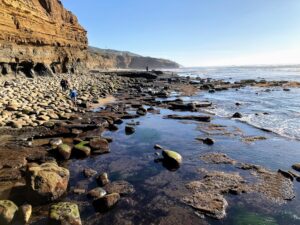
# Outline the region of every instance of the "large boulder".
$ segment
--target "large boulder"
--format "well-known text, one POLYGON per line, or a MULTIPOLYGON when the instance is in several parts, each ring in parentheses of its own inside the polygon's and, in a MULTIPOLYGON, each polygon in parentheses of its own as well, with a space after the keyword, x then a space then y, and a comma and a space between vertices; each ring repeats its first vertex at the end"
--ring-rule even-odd
POLYGON ((61 202, 51 206, 49 213, 49 219, 50 225, 80 225, 82 224, 81 221, 79 210, 77 205, 73 203, 65 202, 61 202))
POLYGON ((178 153, 174 151, 168 150, 163 150, 162 155, 164 159, 164 161, 168 164, 169 164, 173 166, 179 166, 182 162, 182 156, 178 153))
POLYGON ((45 163, 41 165, 32 165, 28 167, 26 174, 26 185, 28 192, 28 200, 34 204, 38 204, 45 203, 59 199, 62 195, 66 192, 70 175, 68 170, 62 167, 59 167, 56 162, 48 162, 50 163, 45 163))
POLYGON ((64 159, 67 160, 70 158, 72 152, 72 148, 67 144, 62 144, 57 147, 59 155, 64 159))
POLYGON ((110 152, 109 145, 108 141, 105 139, 99 137, 91 139, 89 144, 92 149, 92 152, 95 154, 101 154, 108 153, 110 152))
POLYGON ((17 213, 18 208, 12 201, 6 200, 0 200, 0 224, 3 225, 10 224, 14 218, 16 211, 17 213))

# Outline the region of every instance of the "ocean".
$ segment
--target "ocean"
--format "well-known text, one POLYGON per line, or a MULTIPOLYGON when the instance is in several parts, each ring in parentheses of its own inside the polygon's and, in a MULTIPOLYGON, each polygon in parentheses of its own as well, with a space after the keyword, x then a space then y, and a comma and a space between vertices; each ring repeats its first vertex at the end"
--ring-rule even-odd
MULTIPOLYGON (((207 111, 221 117, 231 117, 235 112, 239 112, 243 114, 242 121, 256 127, 266 129, 285 137, 300 140, 300 88, 290 88, 290 91, 285 91, 280 87, 247 87, 237 90, 231 90, 213 93, 201 92, 192 99, 197 100, 205 100, 212 101, 214 106, 207 111), (240 105, 236 106, 237 101, 240 105)), ((173 71, 182 76, 189 76, 193 78, 199 77, 203 78, 222 79, 226 81, 233 82, 244 79, 269 80, 279 80, 296 81, 300 82, 300 65, 296 66, 272 66, 264 67, 260 66, 254 67, 218 67, 184 68, 173 71)))

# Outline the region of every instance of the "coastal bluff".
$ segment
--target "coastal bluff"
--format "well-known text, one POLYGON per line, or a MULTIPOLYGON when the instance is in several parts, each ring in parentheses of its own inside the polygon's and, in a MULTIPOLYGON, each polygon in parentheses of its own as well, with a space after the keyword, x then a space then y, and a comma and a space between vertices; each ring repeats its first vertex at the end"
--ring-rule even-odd
POLYGON ((59 0, 0 0, 0 72, 4 75, 16 70, 17 67, 20 67, 20 71, 28 75, 40 74, 52 72, 66 72, 71 68, 75 69, 81 65, 82 61, 86 59, 87 37, 85 29, 81 27, 75 15, 65 9, 59 0))
POLYGON ((88 47, 87 31, 80 25, 76 16, 64 8, 62 2, 58 0, 0 0, 0 75, 17 74, 25 75, 28 77, 32 77, 36 75, 51 75, 55 73, 72 73, 81 72, 94 69, 109 69, 113 68, 128 69, 143 69, 148 66, 150 69, 161 68, 179 68, 178 64, 168 60, 145 57, 131 53, 112 50, 107 50, 88 47))

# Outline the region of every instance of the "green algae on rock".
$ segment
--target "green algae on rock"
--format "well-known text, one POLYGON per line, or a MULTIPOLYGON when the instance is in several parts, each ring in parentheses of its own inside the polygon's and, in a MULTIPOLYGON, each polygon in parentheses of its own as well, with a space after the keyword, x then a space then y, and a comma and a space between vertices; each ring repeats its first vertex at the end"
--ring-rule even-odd
POLYGON ((168 150, 163 150, 162 155, 164 158, 168 163, 176 165, 180 165, 182 162, 182 156, 178 153, 174 151, 168 150))
POLYGON ((79 210, 77 204, 66 202, 61 202, 51 206, 49 213, 49 217, 50 223, 52 225, 57 225, 61 224, 68 225, 82 225, 79 210))
POLYGON ((87 141, 83 141, 79 143, 74 146, 74 148, 78 153, 79 154, 85 157, 90 156, 91 152, 91 148, 85 145, 87 145, 90 143, 87 141))

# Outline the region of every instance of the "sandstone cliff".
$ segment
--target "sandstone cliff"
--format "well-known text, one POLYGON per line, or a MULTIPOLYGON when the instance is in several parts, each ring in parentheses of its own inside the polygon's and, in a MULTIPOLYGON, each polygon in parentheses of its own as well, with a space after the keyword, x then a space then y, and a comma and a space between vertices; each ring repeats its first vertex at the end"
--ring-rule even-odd
POLYGON ((148 65, 150 69, 157 68, 177 68, 178 64, 167 60, 144 57, 127 52, 123 52, 108 50, 104 50, 93 48, 88 49, 87 32, 82 28, 73 14, 65 9, 60 0, 0 0, 0 75, 12 74, 16 73, 28 76, 41 75, 47 75, 55 73, 76 72, 85 69, 122 68, 144 68, 148 65))
POLYGON ((86 32, 79 24, 76 17, 70 12, 64 9, 60 0, 0 0, 0 73, 6 74, 17 69, 27 75, 34 75, 34 73, 65 72, 72 68, 74 70, 82 66, 82 61, 86 60, 87 39, 86 32))
POLYGON ((148 65, 149 69, 164 69, 179 68, 180 65, 172 61, 168 60, 149 57, 145 57, 129 52, 125 52, 113 50, 101 49, 93 47, 89 47, 88 52, 88 67, 91 69, 112 68, 133 69, 145 69, 148 65))

